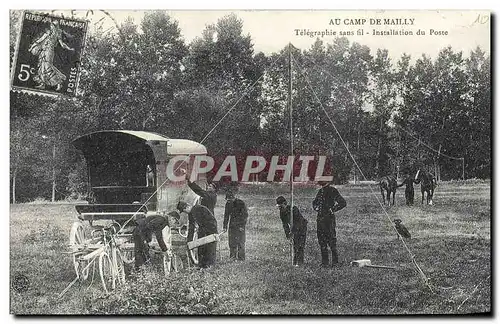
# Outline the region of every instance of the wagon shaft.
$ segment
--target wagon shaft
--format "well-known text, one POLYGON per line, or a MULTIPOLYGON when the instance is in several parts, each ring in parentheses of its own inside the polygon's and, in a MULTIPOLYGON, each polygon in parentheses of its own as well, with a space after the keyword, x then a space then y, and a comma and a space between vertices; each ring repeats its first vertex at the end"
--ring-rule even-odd
POLYGON ((102 243, 100 244, 90 244, 74 245, 70 246, 70 252, 68 253, 81 253, 86 251, 90 252, 102 247, 102 243))

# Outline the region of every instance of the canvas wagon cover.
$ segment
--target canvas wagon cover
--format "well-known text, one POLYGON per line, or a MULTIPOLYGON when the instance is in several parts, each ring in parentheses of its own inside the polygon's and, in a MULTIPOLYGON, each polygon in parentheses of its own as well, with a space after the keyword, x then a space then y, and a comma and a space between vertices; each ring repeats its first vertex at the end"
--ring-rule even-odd
MULTIPOLYGON (((167 154, 171 155, 190 154, 208 154, 205 146, 197 142, 184 139, 172 139, 157 133, 142 131, 120 130, 106 130, 104 131, 98 131, 81 136, 73 141, 74 146, 78 149, 84 151, 85 147, 93 143, 104 140, 113 136, 113 134, 120 134, 129 135, 129 140, 135 139, 151 146, 154 143, 167 143, 167 154)), ((166 157, 155 156, 156 159, 162 160, 166 157)))
MULTIPOLYGON (((88 164, 96 162, 101 154, 108 153, 117 154, 121 151, 125 151, 144 150, 150 148, 155 159, 157 171, 157 187, 158 211, 167 212, 174 210, 176 205, 179 200, 183 200, 190 204, 194 204, 198 197, 193 191, 188 188, 186 182, 172 184, 166 177, 165 168, 170 158, 175 155, 206 155, 207 151, 205 146, 197 142, 184 139, 172 139, 158 133, 142 131, 120 130, 106 130, 91 133, 81 136, 73 141, 74 146, 82 152, 88 164)), ((204 188, 206 179, 202 176, 198 182, 204 188)))

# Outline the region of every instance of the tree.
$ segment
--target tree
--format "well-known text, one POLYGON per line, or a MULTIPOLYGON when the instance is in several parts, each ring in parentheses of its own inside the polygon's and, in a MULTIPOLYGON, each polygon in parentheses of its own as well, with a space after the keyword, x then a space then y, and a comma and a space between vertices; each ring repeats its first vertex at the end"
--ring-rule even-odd
POLYGON ((375 169, 378 177, 380 177, 387 173, 391 174, 395 172, 395 167, 391 165, 390 161, 395 160, 389 146, 390 140, 388 123, 391 119, 397 104, 396 99, 396 88, 394 80, 394 72, 392 68, 392 63, 387 50, 381 50, 379 49, 371 65, 371 83, 370 100, 373 105, 373 115, 377 125, 377 148, 375 169))
POLYGON ((469 57, 465 62, 465 73, 467 76, 467 92, 465 95, 465 108, 469 130, 466 135, 470 143, 467 147, 467 153, 465 157, 467 176, 472 177, 487 178, 491 178, 491 59, 479 47, 470 53, 469 57))
POLYGON ((180 87, 182 67, 181 62, 187 52, 179 30, 177 22, 173 20, 164 12, 156 11, 145 15, 142 21, 142 34, 138 33, 136 25, 129 18, 120 28, 120 34, 99 35, 101 31, 97 30, 95 45, 84 65, 85 84, 84 91, 89 97, 88 101, 93 103, 96 108, 98 128, 103 129, 135 129, 161 131, 169 126, 171 114, 170 104, 173 99, 175 93, 180 87))
MULTIPOLYGON (((220 106, 216 107, 218 111, 215 115, 212 109, 202 109, 207 107, 201 107, 197 119, 215 121, 207 125, 213 126, 224 117, 223 121, 216 129, 217 134, 224 134, 224 136, 212 136, 208 138, 206 143, 213 151, 227 153, 236 151, 247 152, 260 144, 259 133, 261 106, 259 100, 263 70, 255 63, 253 55, 253 46, 249 35, 244 35, 242 30, 243 22, 233 14, 220 18, 216 24, 207 26, 201 37, 195 39, 190 45, 190 50, 185 62, 184 86, 193 94, 203 95, 208 92, 220 106), (251 137, 254 141, 247 141, 251 137), (226 114, 231 109, 230 113, 226 114)), ((182 110, 173 106, 177 119, 191 118, 193 114, 183 115, 182 110)), ((198 141, 202 139, 193 138, 198 141)))

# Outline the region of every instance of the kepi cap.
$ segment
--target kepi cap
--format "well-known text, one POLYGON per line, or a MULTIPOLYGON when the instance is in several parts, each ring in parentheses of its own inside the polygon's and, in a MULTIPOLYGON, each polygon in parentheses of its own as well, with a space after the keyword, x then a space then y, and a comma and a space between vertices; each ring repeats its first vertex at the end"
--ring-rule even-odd
POLYGON ((277 197, 276 201, 277 205, 279 205, 283 204, 287 202, 285 198, 282 196, 278 196, 280 197, 277 197))

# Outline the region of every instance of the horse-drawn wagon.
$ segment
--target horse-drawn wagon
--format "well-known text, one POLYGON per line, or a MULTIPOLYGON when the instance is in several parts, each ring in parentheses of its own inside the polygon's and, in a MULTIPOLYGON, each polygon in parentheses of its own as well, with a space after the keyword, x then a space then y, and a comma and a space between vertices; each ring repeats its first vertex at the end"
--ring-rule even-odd
MULTIPOLYGON (((85 280, 97 270, 106 292, 125 280, 125 265, 134 263, 134 249, 133 232, 137 220, 152 215, 161 215, 166 217, 176 209, 176 204, 181 200, 193 205, 198 203, 198 196, 188 188, 185 180, 173 181, 170 175, 181 178, 181 169, 191 172, 193 165, 193 156, 207 154, 206 148, 197 142, 181 139, 171 139, 152 132, 115 130, 94 132, 77 138, 73 143, 76 148, 81 151, 86 161, 88 180, 88 203, 77 205, 78 221, 73 223, 69 239, 72 259, 78 279, 85 280), (174 165, 168 165, 174 157, 179 162, 174 165)), ((186 250, 186 241, 188 224, 187 215, 179 219, 171 222, 162 232, 168 251, 162 254, 164 267, 166 274, 176 267, 176 261, 181 254, 187 255, 188 262, 198 263, 196 249, 186 250)), ((198 181, 205 182, 202 174, 198 181)), ((158 243, 153 241, 152 248, 158 243)))

